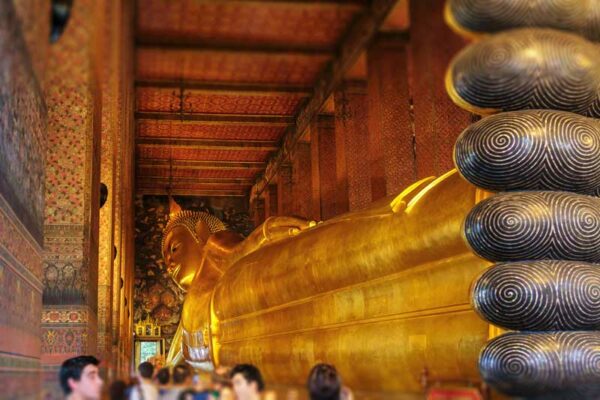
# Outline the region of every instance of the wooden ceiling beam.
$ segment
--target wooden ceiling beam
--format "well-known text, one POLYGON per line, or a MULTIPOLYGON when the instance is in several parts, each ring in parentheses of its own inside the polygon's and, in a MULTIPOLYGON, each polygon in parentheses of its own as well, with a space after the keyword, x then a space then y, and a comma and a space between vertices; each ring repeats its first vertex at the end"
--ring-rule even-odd
POLYGON ((316 117, 328 98, 343 79, 345 73, 354 63, 378 31, 380 27, 397 2, 397 0, 371 0, 367 11, 363 12, 352 25, 345 36, 341 41, 337 57, 328 64, 317 80, 313 95, 300 110, 293 125, 289 127, 284 135, 281 148, 269 159, 266 170, 257 180, 252 192, 256 196, 260 195, 274 177, 282 164, 289 160, 298 142, 312 121, 316 117))
MULTIPOLYGON (((170 192, 171 195, 182 196, 207 197, 245 197, 249 194, 247 190, 236 190, 200 189, 202 190, 194 189, 189 189, 171 188, 170 192)), ((147 195, 167 195, 165 187, 136 187, 136 194, 147 195)))
MULTIPOLYGON (((249 178, 202 178, 180 177, 173 177, 171 181, 175 184, 181 183, 184 184, 198 184, 221 185, 239 185, 245 187, 253 186, 254 180, 249 178)), ((145 175, 137 175, 136 179, 140 183, 146 183, 150 185, 154 183, 159 184, 169 183, 170 177, 145 175)))
MULTIPOLYGON (((242 170, 246 169, 261 170, 266 167, 266 163, 262 162, 249 162, 237 161, 209 161, 187 160, 178 160, 176 159, 172 161, 173 169, 211 170, 242 170)), ((140 168, 170 168, 170 161, 163 159, 142 159, 137 160, 136 165, 140 168)))
POLYGON ((193 121, 232 124, 271 126, 287 126, 294 123, 294 116, 269 115, 253 115, 231 114, 214 114, 186 113, 182 114, 178 113, 152 112, 144 112, 136 111, 135 118, 139 120, 159 120, 182 121, 193 121))
POLYGON ((262 44, 257 44, 238 42, 208 40, 196 39, 176 39, 163 36, 138 35, 136 38, 136 45, 137 49, 153 49, 175 51, 210 51, 240 53, 277 54, 282 55, 289 54, 293 55, 316 56, 323 56, 334 57, 336 49, 332 47, 302 45, 262 44))
POLYGON ((151 138, 136 138, 136 144, 151 147, 166 147, 183 148, 206 149, 244 150, 278 150, 277 142, 271 141, 247 140, 225 140, 203 139, 189 139, 158 137, 153 137, 151 138))
POLYGON ((310 95, 313 90, 312 86, 263 84, 226 83, 212 82, 189 81, 167 80, 139 80, 135 83, 137 87, 144 88, 177 89, 207 91, 213 92, 240 93, 263 93, 266 95, 278 95, 297 94, 310 95))

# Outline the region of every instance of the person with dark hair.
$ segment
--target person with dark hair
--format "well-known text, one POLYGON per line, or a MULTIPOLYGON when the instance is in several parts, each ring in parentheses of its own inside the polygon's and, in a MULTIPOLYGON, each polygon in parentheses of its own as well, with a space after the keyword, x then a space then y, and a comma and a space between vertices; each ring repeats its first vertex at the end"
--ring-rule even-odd
POLYGON ((159 370, 156 375, 156 379, 158 383, 159 396, 162 396, 168 392, 168 390, 167 386, 169 385, 170 381, 170 375, 171 375, 168 367, 164 367, 159 370))
POLYGON ((79 356, 65 360, 61 366, 59 373, 59 379, 62 389, 68 400, 99 400, 101 396, 101 391, 103 383, 98 371, 99 360, 92 356, 79 356))
POLYGON ((311 400, 340 400, 341 384, 341 380, 334 366, 322 363, 314 366, 309 374, 307 385, 309 395, 311 400))
POLYGON ((260 398, 260 394, 264 389, 264 384, 262 376, 258 368, 250 364, 237 364, 231 371, 230 376, 232 381, 233 389, 236 395, 236 398, 240 400, 255 400, 260 398))
POLYGON ((213 391, 210 398, 212 400, 234 400, 234 394, 231 388, 230 374, 230 370, 227 368, 222 366, 219 367, 212 373, 211 380, 213 391))
POLYGON ((154 371, 154 367, 151 363, 146 361, 141 363, 138 367, 138 384, 133 387, 130 396, 130 400, 158 400, 158 390, 152 380, 153 375, 154 371))
POLYGON ((190 368, 187 364, 179 364, 173 367, 172 376, 173 386, 165 392, 162 396, 162 400, 178 400, 180 394, 191 386, 191 378, 192 374, 190 368))
POLYGON ((314 366, 310 372, 307 383, 307 387, 309 394, 310 400, 353 400, 353 395, 349 388, 343 386, 341 379, 336 369, 333 365, 323 363, 319 363, 314 366))

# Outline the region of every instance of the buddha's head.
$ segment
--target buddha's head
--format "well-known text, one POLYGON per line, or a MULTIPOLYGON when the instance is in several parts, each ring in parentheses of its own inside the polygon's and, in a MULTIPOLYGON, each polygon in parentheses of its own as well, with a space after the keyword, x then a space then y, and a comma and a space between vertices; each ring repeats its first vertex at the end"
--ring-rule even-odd
POLYGON ((217 218, 205 212, 185 211, 180 211, 172 215, 163 232, 162 244, 161 249, 167 270, 172 278, 183 290, 187 290, 194 277, 195 273, 199 270, 202 260, 202 251, 207 241, 212 234, 226 229, 224 223, 217 218))

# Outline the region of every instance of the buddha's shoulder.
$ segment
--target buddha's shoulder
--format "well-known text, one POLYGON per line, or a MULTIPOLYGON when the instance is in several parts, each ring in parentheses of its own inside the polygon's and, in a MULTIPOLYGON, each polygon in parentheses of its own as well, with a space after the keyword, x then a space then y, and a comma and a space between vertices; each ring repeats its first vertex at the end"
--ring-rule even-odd
POLYGON ((232 247, 243 241, 243 237, 239 234, 232 231, 224 230, 212 234, 207 241, 206 246, 213 247, 221 248, 222 249, 232 247))

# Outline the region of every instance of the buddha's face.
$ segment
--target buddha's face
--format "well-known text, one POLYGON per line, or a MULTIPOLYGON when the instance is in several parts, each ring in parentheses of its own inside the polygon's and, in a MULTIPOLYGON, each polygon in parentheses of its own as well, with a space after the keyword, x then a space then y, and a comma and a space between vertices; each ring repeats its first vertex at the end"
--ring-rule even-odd
POLYGON ((167 269, 173 280, 183 289, 187 290, 193 279, 196 272, 200 269, 202 257, 201 253, 204 246, 204 241, 197 242, 193 235, 184 226, 175 226, 167 235, 164 242, 163 254, 167 269))

